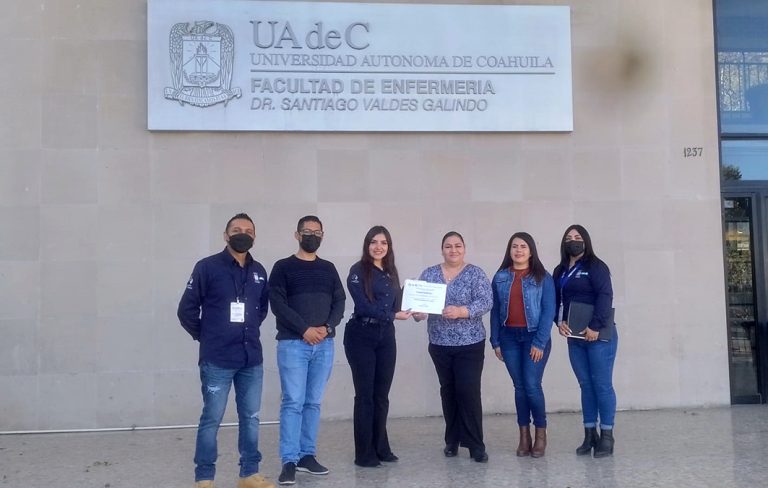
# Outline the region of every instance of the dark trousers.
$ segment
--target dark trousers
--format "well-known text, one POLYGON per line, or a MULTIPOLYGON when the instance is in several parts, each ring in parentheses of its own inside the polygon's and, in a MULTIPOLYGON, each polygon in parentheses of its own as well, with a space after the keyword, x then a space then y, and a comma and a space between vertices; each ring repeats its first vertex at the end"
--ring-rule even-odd
POLYGON ((362 465, 377 465, 380 459, 392 454, 387 434, 386 425, 389 407, 388 397, 394 376, 396 357, 396 346, 394 326, 392 322, 364 323, 351 319, 345 328, 344 339, 345 352, 350 366, 355 390, 354 407, 354 421, 355 463, 362 465))
POLYGON ((481 379, 484 361, 485 341, 474 344, 462 346, 442 346, 430 344, 429 349, 439 379, 443 413, 446 425, 445 436, 445 445, 459 445, 469 448, 471 452, 484 451, 482 420, 481 379))

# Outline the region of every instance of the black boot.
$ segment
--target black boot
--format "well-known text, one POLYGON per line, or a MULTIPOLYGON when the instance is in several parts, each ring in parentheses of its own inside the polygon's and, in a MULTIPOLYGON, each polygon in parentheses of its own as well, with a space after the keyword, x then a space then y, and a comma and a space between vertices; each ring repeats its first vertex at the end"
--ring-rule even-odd
POLYGON ((613 430, 607 430, 601 429, 601 434, 600 439, 597 446, 594 451, 594 457, 597 458, 612 456, 614 448, 614 443, 613 430))
POLYGON ((583 443, 576 450, 577 455, 586 455, 591 454, 592 449, 596 447, 600 439, 597 433, 597 429, 594 427, 584 427, 585 435, 583 443))

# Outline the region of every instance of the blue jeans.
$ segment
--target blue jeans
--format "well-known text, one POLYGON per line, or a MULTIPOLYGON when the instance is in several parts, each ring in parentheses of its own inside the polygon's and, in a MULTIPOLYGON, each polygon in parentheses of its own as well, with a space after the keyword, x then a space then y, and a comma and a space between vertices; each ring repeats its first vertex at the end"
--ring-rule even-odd
POLYGON ((282 399, 280 411, 280 433, 279 452, 282 463, 295 462, 307 455, 316 455, 316 447, 320 418, 320 406, 326 384, 330 377, 334 356, 334 339, 327 338, 318 344, 313 346, 302 340, 279 340, 277 347, 277 358, 282 390, 282 399))
POLYGON ((580 385, 584 427, 597 427, 599 414, 599 425, 601 429, 609 430, 613 428, 617 402, 615 392, 612 383, 612 373, 618 345, 618 335, 614 335, 613 340, 607 342, 603 341, 588 342, 577 339, 568 339, 569 356, 572 368, 580 385))
POLYGON ((203 408, 198 428, 194 461, 196 465, 195 472, 195 480, 213 480, 215 475, 215 465, 217 458, 217 435, 226 407, 231 385, 234 383, 239 424, 238 446, 240 455, 240 477, 246 477, 258 472, 262 456, 258 449, 259 421, 263 381, 263 365, 237 369, 220 368, 204 361, 200 366, 201 389, 203 398, 203 408))
POLYGON ((515 402, 518 426, 528 426, 533 418, 533 424, 537 427, 543 428, 547 426, 546 420, 545 399, 542 384, 543 375, 551 350, 551 340, 547 342, 542 359, 535 363, 530 357, 532 341, 537 332, 530 332, 524 327, 503 327, 500 332, 500 346, 505 365, 513 381, 515 392, 515 402))

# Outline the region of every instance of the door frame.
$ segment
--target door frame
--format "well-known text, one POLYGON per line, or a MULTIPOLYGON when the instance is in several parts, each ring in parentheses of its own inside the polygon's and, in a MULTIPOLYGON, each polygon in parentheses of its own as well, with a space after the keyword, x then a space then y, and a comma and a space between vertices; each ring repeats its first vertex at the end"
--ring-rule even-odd
MULTIPOLYGON (((752 212, 750 225, 753 265, 753 288, 755 307, 755 335, 756 359, 758 398, 751 396, 736 396, 731 389, 731 404, 768 403, 768 285, 767 281, 768 261, 768 181, 750 181, 724 186, 721 191, 721 204, 723 223, 723 263, 726 274, 727 272, 727 255, 725 243, 725 231, 724 200, 728 198, 750 198, 752 212)), ((729 368, 729 382, 733 385, 732 353, 730 332, 727 324, 726 329, 728 346, 729 368)), ((726 314, 729 314, 730 298, 727 289, 727 274, 725 277, 726 291, 726 314)))

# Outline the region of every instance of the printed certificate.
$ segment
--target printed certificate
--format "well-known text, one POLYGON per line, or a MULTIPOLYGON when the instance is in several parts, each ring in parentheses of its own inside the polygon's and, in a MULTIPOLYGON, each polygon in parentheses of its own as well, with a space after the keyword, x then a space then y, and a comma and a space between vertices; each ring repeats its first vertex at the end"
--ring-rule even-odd
POLYGON ((403 296, 401 309, 430 314, 442 314, 445 304, 447 285, 427 282, 418 280, 405 280, 403 292, 403 296))

